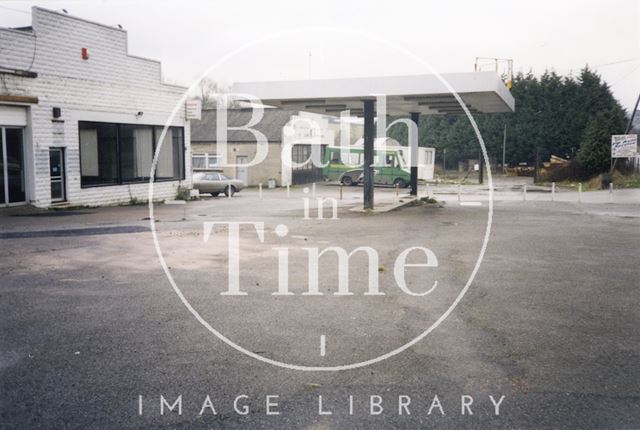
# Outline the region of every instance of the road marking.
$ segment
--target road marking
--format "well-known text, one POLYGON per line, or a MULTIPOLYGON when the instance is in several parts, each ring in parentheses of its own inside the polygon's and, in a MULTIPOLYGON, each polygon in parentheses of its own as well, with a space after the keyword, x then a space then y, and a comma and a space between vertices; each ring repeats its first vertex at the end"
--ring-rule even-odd
POLYGON ((326 340, 325 335, 321 335, 320 338, 320 354, 323 358, 325 356, 326 350, 326 340))
POLYGON ((460 205, 463 206, 482 206, 482 202, 476 201, 467 201, 465 202, 460 202, 460 205))
POLYGON ((187 203, 183 200, 165 200, 165 204, 176 204, 181 205, 179 204, 184 204, 187 203))

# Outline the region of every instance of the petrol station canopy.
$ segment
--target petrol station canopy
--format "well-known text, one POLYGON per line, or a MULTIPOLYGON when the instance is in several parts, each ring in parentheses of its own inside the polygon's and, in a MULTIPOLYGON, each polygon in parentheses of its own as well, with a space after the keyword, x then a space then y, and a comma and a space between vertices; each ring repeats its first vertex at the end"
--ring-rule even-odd
MULTIPOLYGON (((364 100, 371 99, 375 100, 377 94, 386 96, 386 111, 388 115, 400 116, 415 113, 423 115, 441 115, 464 114, 463 109, 445 84, 435 74, 333 79, 251 82, 236 83, 232 88, 232 94, 249 94, 258 98, 265 105, 338 116, 342 111, 349 110, 356 116, 362 116, 364 100)), ((494 72, 445 73, 440 75, 462 99, 472 113, 514 112, 515 102, 501 78, 494 72)))
MULTIPOLYGON (((380 95, 385 97, 385 114, 395 116, 409 116, 417 125, 420 115, 458 115, 466 113, 452 91, 456 92, 471 114, 511 112, 515 110, 515 101, 499 75, 493 72, 470 72, 437 75, 433 74, 419 75, 307 80, 248 82, 234 84, 230 92, 237 95, 242 94, 257 98, 263 105, 337 116, 348 110, 352 116, 364 116, 364 152, 363 177, 364 209, 374 209, 374 175, 373 171, 376 103, 380 95)), ((411 195, 417 196, 417 185, 418 167, 411 164, 411 195)), ((417 148, 411 147, 411 160, 416 160, 415 152, 417 148)), ((379 114, 382 107, 377 106, 379 114)))

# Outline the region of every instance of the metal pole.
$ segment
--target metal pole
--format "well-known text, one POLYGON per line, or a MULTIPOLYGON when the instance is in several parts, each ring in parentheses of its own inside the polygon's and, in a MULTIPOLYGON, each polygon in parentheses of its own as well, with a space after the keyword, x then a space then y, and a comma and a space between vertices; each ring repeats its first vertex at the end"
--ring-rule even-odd
POLYGON ((446 148, 443 148, 443 176, 445 179, 445 181, 447 177, 446 172, 446 148))
MULTIPOLYGON (((411 188, 410 195, 417 196, 418 188, 418 149, 416 148, 410 147, 411 161, 411 165, 410 170, 411 174, 410 179, 410 184, 411 188)), ((418 131, 417 141, 419 145, 419 112, 411 112, 411 119, 415 124, 418 131)), ((412 142, 407 142, 410 144, 412 142)))
POLYGON ((363 169, 364 177, 363 183, 364 187, 363 196, 364 203, 363 204, 364 209, 373 209, 374 205, 374 190, 373 171, 372 167, 374 159, 374 135, 375 131, 374 126, 374 110, 375 100, 363 100, 364 122, 364 160, 363 169))
POLYGON ((524 184, 523 189, 523 201, 526 201, 527 193, 527 186, 528 185, 524 184))
POLYGON ((502 158, 502 168, 503 174, 506 174, 505 160, 506 156, 506 137, 507 129, 507 125, 505 122, 503 132, 503 139, 502 158))
POLYGON ((555 186, 556 186, 555 182, 552 182, 551 197, 551 201, 554 201, 555 197, 555 186))
POLYGON ((534 183, 537 183, 538 181, 538 176, 539 156, 539 147, 536 147, 535 152, 535 157, 534 176, 534 183))
POLYGON ((483 156, 482 151, 480 151, 479 156, 479 164, 478 162, 479 168, 479 184, 483 184, 484 180, 484 175, 483 168, 484 170, 483 161, 483 156))
POLYGON ((640 103, 640 94, 639 94, 637 99, 633 110, 626 128, 625 134, 628 134, 633 124, 633 120, 635 116, 637 110, 640 103))
POLYGON ((259 198, 262 199, 262 183, 259 183, 259 198))
POLYGON ((7 156, 6 133, 6 129, 2 127, 1 131, 1 135, 0 139, 1 143, 1 152, 0 157, 2 157, 3 165, 3 169, 0 173, 3 177, 4 195, 4 201, 0 203, 7 205, 9 204, 9 192, 8 169, 7 156))

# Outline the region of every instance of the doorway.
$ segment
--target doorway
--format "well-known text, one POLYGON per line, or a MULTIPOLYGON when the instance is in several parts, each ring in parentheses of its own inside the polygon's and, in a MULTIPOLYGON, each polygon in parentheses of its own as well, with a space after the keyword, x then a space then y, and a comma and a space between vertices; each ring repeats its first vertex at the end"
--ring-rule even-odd
POLYGON ((50 154, 50 172, 51 194, 51 202, 61 202, 66 200, 64 154, 64 148, 50 148, 49 152, 50 154))
POLYGON ((0 163, 0 204, 6 205, 26 202, 26 192, 24 168, 23 128, 4 127, 0 129, 1 150, 0 163))
POLYGON ((243 181, 248 186, 248 167, 246 166, 248 163, 248 156, 236 156, 236 179, 243 181))

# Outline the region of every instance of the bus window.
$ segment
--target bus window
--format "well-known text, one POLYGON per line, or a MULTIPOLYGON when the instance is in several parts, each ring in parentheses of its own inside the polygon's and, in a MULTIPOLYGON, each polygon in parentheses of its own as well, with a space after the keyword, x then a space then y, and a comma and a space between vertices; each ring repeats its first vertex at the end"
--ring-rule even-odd
POLYGON ((396 157, 395 154, 388 154, 386 155, 385 166, 394 168, 398 167, 398 162, 396 157))

